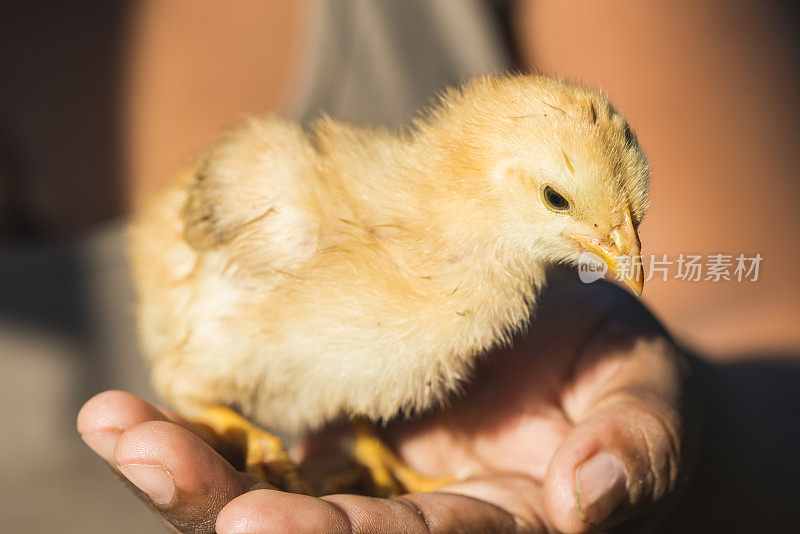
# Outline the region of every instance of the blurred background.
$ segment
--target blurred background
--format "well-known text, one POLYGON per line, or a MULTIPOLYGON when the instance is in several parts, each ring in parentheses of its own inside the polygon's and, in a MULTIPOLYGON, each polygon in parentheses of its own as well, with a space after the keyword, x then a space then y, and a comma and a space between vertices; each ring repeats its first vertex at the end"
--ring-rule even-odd
POLYGON ((481 73, 511 69, 544 71, 600 88, 632 124, 652 164, 652 209, 641 229, 644 253, 676 259, 680 254, 763 256, 757 281, 690 282, 656 277, 645 285, 644 301, 683 345, 706 361, 709 438, 692 495, 705 494, 706 500, 687 499, 681 509, 696 515, 698 532, 749 532, 768 525, 788 532, 800 477, 800 216, 800 98, 800 21, 795 3, 770 0, 611 0, 599 2, 565 0, 491 1, 467 0, 319 0, 275 1, 152 0, 105 2, 34 1, 5 5, 0 26, 0 360, 0 530, 11 532, 153 532, 163 528, 83 444, 74 429, 76 411, 89 396, 108 388, 123 388, 152 399, 133 331, 133 298, 125 257, 124 224, 131 211, 185 161, 241 116, 272 111, 306 124, 323 111, 336 118, 372 125, 402 126, 443 87, 481 73))

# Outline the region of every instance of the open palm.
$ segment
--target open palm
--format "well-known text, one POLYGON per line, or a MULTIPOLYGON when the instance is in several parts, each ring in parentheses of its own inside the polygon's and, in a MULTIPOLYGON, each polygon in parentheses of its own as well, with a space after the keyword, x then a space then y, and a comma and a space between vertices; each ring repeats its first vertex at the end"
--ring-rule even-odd
MULTIPOLYGON (((473 380, 449 406, 413 420, 395 422, 382 432, 410 466, 432 475, 457 473, 461 480, 434 493, 406 495, 393 499, 340 494, 316 498, 277 491, 236 470, 176 417, 124 392, 105 392, 88 401, 78 416, 78 429, 89 445, 142 491, 142 495, 171 524, 183 532, 251 533, 262 532, 548 532, 587 532, 639 518, 637 522, 656 521, 658 506, 672 493, 686 471, 688 415, 684 367, 677 349, 652 317, 632 297, 607 284, 584 285, 562 280, 542 295, 531 332, 516 339, 513 348, 492 352, 475 370, 473 380)), ((320 443, 333 441, 330 433, 311 439, 309 462, 320 443)))

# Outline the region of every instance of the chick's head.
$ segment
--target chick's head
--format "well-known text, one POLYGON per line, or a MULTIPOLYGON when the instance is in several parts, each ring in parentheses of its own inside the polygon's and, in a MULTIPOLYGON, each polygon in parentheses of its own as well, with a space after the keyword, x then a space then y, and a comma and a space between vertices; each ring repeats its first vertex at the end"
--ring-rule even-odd
POLYGON ((577 264, 585 251, 595 254, 637 295, 641 293, 643 278, 637 229, 647 210, 649 167, 635 136, 625 120, 596 91, 540 76, 519 76, 499 79, 486 78, 462 90, 461 95, 472 109, 458 124, 475 157, 468 164, 485 176, 482 192, 496 208, 491 215, 495 230, 508 249, 532 262, 577 264))

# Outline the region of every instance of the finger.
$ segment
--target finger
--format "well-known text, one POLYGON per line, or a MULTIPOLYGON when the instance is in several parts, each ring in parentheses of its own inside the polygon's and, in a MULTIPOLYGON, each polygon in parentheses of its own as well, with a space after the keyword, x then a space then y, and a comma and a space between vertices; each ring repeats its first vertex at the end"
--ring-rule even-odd
POLYGON ((362 534, 386 532, 426 533, 447 532, 477 533, 488 532, 546 532, 536 510, 529 504, 536 500, 530 493, 540 493, 539 486, 529 479, 513 477, 508 480, 503 479, 476 481, 455 485, 448 492, 408 495, 393 499, 382 499, 352 495, 332 495, 321 499, 267 490, 250 492, 232 501, 220 512, 216 526, 218 534, 253 534, 269 532, 302 533, 362 534), (506 509, 492 501, 510 504, 516 513, 506 509))
POLYGON ((598 526, 607 527, 651 510, 675 489, 683 469, 685 428, 681 405, 684 392, 682 365, 677 350, 650 318, 628 318, 624 314, 605 324, 586 346, 575 368, 573 382, 563 401, 566 412, 575 425, 562 442, 551 460, 545 479, 545 505, 549 516, 559 530, 570 533, 587 532, 598 526))
POLYGON ((183 532, 213 532, 214 522, 220 509, 231 500, 254 487, 265 487, 257 484, 253 478, 238 472, 203 440, 188 430, 171 422, 161 421, 148 421, 123 432, 118 439, 114 452, 113 460, 118 469, 133 485, 137 487, 164 517, 183 532))
POLYGON ((86 402, 77 415, 77 429, 85 443, 108 463, 113 465, 113 451, 119 436, 122 432, 146 421, 169 421, 181 425, 196 434, 217 450, 224 450, 231 447, 206 426, 193 424, 167 409, 154 406, 136 395, 123 391, 111 390, 97 394, 86 402))
POLYGON ((116 391, 112 390, 99 393, 87 401, 78 413, 77 420, 77 429, 83 439, 90 448, 108 463, 113 464, 113 453, 119 436, 126 430, 146 421, 164 421, 168 419, 161 411, 137 396, 123 391, 116 391))

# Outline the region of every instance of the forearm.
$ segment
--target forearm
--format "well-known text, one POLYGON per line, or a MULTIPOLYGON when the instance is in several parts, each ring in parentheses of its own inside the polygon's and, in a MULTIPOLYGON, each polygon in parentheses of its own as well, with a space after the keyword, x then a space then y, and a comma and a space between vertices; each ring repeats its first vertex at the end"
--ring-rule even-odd
POLYGON ((148 1, 136 4, 133 10, 126 74, 129 84, 125 102, 125 150, 128 162, 129 184, 133 201, 140 200, 165 180, 187 159, 214 139, 221 129, 245 115, 281 108, 296 66, 304 2, 237 2, 226 4, 222 10, 217 2, 180 0, 175 2, 148 1))
POLYGON ((643 298, 673 333, 709 355, 728 354, 754 348, 800 348, 800 329, 795 327, 800 298, 800 248, 788 245, 800 224, 800 190, 792 177, 797 175, 796 147, 800 139, 796 125, 800 109, 795 93, 800 74, 797 48, 789 37, 796 29, 797 19, 790 4, 762 3, 751 0, 693 2, 618 0, 596 3, 555 0, 525 1, 517 16, 520 45, 528 66, 602 87, 631 119, 653 167, 652 206, 640 231, 647 263, 652 253, 658 261, 665 252, 673 264, 668 282, 661 282, 658 275, 645 284, 643 298), (718 254, 752 256, 759 252, 764 259, 757 282, 713 281, 687 282, 675 278, 675 262, 681 254, 718 254))

